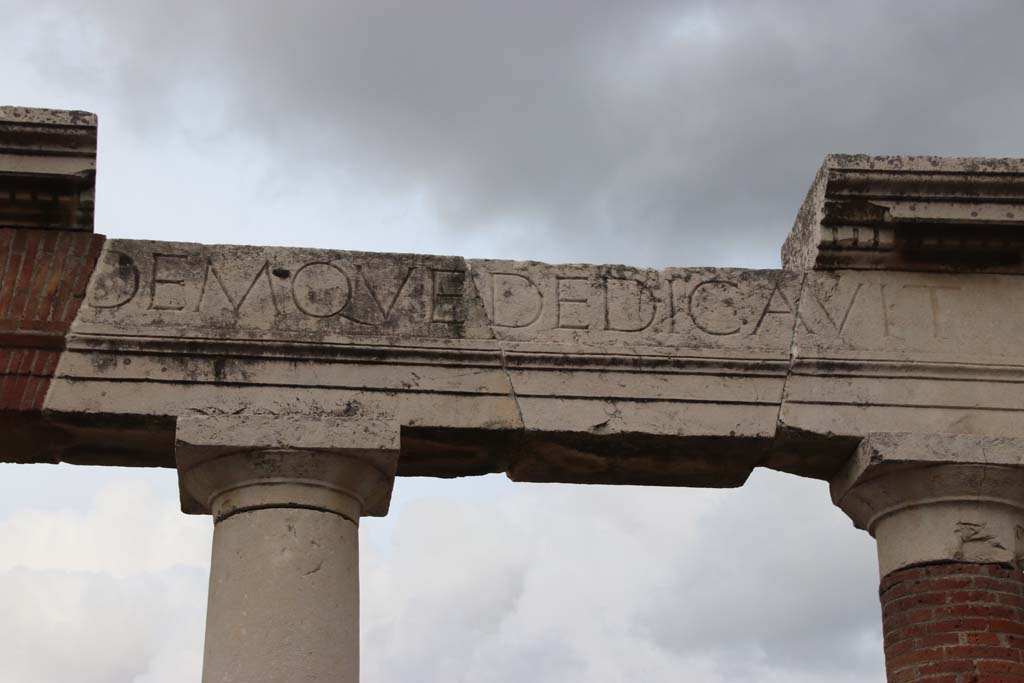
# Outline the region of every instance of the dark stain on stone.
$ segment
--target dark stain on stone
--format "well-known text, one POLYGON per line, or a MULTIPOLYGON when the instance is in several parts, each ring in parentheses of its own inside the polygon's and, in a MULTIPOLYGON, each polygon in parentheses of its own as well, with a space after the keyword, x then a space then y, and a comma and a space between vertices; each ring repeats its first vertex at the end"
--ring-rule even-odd
POLYGON ((214 359, 213 364, 213 371, 216 381, 220 382, 226 380, 226 366, 227 362, 224 357, 219 357, 214 359))

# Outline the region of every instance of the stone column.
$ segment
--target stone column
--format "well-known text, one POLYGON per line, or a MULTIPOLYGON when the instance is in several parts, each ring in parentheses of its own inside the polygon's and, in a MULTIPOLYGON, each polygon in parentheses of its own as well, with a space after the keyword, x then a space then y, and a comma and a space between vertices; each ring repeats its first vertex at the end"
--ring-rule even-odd
POLYGON ((215 522, 202 679, 204 683, 279 683, 297 681, 316 683, 357 683, 359 679, 359 620, 358 525, 361 515, 386 513, 397 455, 394 443, 384 443, 372 430, 358 434, 343 422, 216 419, 178 420, 177 455, 184 510, 211 513, 215 522), (327 447, 348 441, 350 448, 327 447))
POLYGON ((948 435, 885 434, 866 437, 849 463, 832 481, 833 500, 850 516, 858 528, 866 529, 876 539, 881 579, 880 591, 888 682, 1024 683, 1024 577, 1019 566, 1024 550, 1024 440, 948 435))

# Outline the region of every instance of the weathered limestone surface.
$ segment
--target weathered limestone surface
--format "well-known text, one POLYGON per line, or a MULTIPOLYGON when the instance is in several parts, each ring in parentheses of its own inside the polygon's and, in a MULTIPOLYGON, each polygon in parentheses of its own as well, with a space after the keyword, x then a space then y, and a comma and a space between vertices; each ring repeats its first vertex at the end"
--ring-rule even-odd
POLYGON ((831 482, 833 499, 859 527, 870 532, 877 543, 881 577, 910 566, 948 562, 962 562, 1015 565, 1024 560, 1024 439, 955 435, 890 433, 869 436, 863 440, 854 455, 831 482))
POLYGON ((1024 268, 1024 240, 1018 230, 1024 218, 1024 160, 1018 159, 877 156, 828 154, 809 191, 782 251, 783 267, 794 270, 829 269, 882 269, 998 272, 1021 273, 1024 268))
POLYGON ((796 326, 793 359, 779 422, 792 446, 777 459, 780 467, 794 471, 818 457, 816 439, 809 439, 810 450, 802 447, 803 435, 829 434, 854 441, 874 432, 903 431, 1021 437, 1024 391, 1021 347, 1007 341, 1024 335, 1024 309, 1020 305, 1024 283, 1018 276, 963 273, 955 276, 931 273, 841 271, 833 273, 808 273, 802 308, 813 322, 796 326), (793 457, 803 464, 790 463, 793 457))
POLYGON ((124 462, 170 464, 172 419, 185 415, 310 415, 394 422, 402 431, 401 474, 453 475, 507 470, 519 479, 638 483, 738 485, 764 456, 775 431, 795 319, 771 308, 798 299, 802 276, 783 272, 699 269, 655 271, 599 266, 551 266, 453 258, 112 240, 107 244, 62 362, 47 409, 66 420, 69 439, 60 458, 81 461, 116 458, 124 462), (122 448, 115 448, 95 415, 108 414, 117 425, 122 448), (160 386, 143 405, 135 391, 148 384, 160 386), (75 415, 91 416, 76 428, 75 415))
POLYGON ((296 505, 291 488, 296 485, 303 489, 301 505, 333 512, 355 521, 364 514, 383 515, 387 513, 399 451, 398 431, 389 424, 370 420, 327 417, 233 415, 229 416, 187 416, 177 420, 175 451, 176 466, 182 477, 182 506, 186 511, 211 514, 218 520, 249 509, 278 504, 296 505), (347 502, 340 506, 331 502, 340 493, 347 502), (323 491, 313 491, 311 487, 320 487, 323 491))
POLYGON ((0 228, 60 229, 92 232, 93 222, 97 135, 97 120, 95 114, 79 111, 64 111, 4 106, 0 109, 0 228))
POLYGON ((359 600, 357 527, 341 516, 308 509, 281 507, 234 516, 215 524, 208 600, 202 680, 219 683, 271 683, 300 680, 359 683, 359 600))
POLYGON ((759 463, 824 479, 834 474, 864 435, 885 430, 1024 436, 1021 350, 1004 342, 1024 334, 1021 278, 1007 274, 862 271, 811 272, 692 269, 642 270, 619 266, 557 265, 407 255, 109 240, 105 247, 45 404, 56 426, 55 457, 69 461, 172 465, 174 419, 190 415, 304 415, 388 422, 401 432, 400 474, 452 476, 505 470, 519 480, 721 486, 739 485, 759 463))

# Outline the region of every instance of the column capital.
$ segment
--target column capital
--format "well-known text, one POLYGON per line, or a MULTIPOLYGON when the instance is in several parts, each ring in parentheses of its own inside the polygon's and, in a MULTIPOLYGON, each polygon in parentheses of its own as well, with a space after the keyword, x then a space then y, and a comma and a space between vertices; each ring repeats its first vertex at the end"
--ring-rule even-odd
POLYGON ((959 561, 963 562, 1009 564, 1018 562, 1024 555, 1024 439, 945 434, 885 433, 864 438, 849 461, 831 481, 832 500, 852 519, 856 527, 867 530, 877 541, 881 576, 911 565, 959 561))
POLYGON ((398 429, 388 421, 341 418, 310 418, 299 416, 204 416, 178 418, 175 450, 183 512, 213 515, 216 522, 242 511, 271 508, 310 508, 336 513, 357 523, 360 516, 385 516, 388 510, 399 453, 398 429))

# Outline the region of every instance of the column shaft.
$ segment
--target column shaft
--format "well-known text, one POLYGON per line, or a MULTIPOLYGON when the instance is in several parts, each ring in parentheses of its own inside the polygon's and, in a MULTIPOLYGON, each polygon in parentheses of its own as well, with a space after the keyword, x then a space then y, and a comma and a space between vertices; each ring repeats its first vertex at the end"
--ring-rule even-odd
POLYGON ((294 681, 325 683, 358 683, 359 628, 358 529, 352 521, 332 512, 298 508, 268 508, 239 512, 217 522, 214 535, 203 672, 203 683, 284 683, 294 681))

